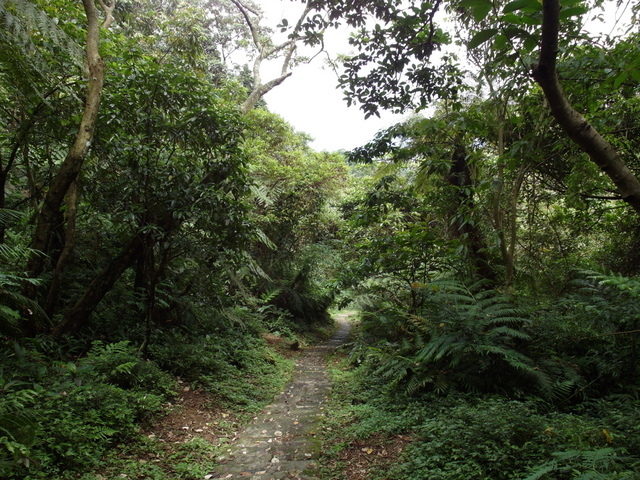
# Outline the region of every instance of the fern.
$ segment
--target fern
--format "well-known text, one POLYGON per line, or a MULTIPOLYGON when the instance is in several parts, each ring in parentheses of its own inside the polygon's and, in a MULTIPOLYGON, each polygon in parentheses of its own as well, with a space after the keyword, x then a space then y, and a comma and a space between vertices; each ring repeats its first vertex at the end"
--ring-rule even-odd
MULTIPOLYGON (((15 75, 16 84, 37 95, 42 101, 46 102, 46 92, 53 87, 64 87, 60 79, 69 75, 68 64, 77 66, 76 74, 80 73, 84 66, 84 52, 77 42, 64 32, 54 20, 32 2, 27 0, 0 0, 0 64, 7 64, 11 67, 4 70, 15 75)), ((69 89, 68 94, 74 93, 69 89)))
POLYGON ((507 297, 492 290, 483 290, 481 285, 467 285, 451 279, 441 279, 423 287, 420 292, 423 298, 421 311, 406 315, 398 308, 390 308, 365 315, 363 322, 363 330, 386 338, 386 344, 380 341, 370 352, 378 365, 374 372, 394 385, 404 384, 408 393, 414 393, 425 387, 443 393, 455 387, 474 391, 499 390, 510 384, 515 384, 517 378, 527 378, 535 383, 539 381, 540 374, 536 369, 534 361, 516 348, 531 341, 530 335, 524 330, 530 323, 521 309, 515 307, 507 297))
POLYGON ((22 311, 30 312, 34 317, 42 323, 49 323, 48 317, 44 311, 37 302, 19 293, 19 290, 22 283, 29 282, 36 285, 40 283, 39 280, 3 273, 0 272, 0 301, 2 305, 0 309, 0 333, 12 337, 20 336, 19 324, 20 316, 19 312, 22 311))
POLYGON ((10 457, 10 461, 5 462, 6 465, 17 464, 28 465, 30 450, 35 443, 37 435, 40 429, 36 417, 29 407, 37 396, 37 392, 31 389, 22 388, 22 382, 8 381, 0 375, 0 472, 2 472, 3 457, 10 457))
POLYGON ((583 480, 609 480, 613 478, 631 480, 637 478, 637 459, 623 454, 624 450, 620 448, 601 448, 603 449, 585 451, 579 450, 570 450, 562 452, 556 452, 552 455, 556 458, 537 467, 523 480, 536 480, 550 478, 548 475, 553 473, 555 479, 560 474, 569 475, 573 478, 583 480))

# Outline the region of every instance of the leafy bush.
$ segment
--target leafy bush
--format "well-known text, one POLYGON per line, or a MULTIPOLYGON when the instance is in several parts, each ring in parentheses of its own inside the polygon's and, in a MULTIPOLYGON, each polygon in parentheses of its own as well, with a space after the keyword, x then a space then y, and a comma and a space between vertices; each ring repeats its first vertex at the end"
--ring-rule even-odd
POLYGON ((423 389, 429 389, 441 394, 455 388, 467 391, 486 392, 516 392, 526 385, 537 382, 540 389, 547 387, 549 380, 535 368, 534 361, 522 353, 523 346, 531 340, 525 329, 530 321, 521 309, 517 308, 509 298, 492 290, 483 290, 477 286, 468 287, 453 279, 427 284, 417 284, 412 287, 420 298, 420 308, 413 313, 407 313, 400 307, 382 302, 373 310, 363 315, 364 344, 357 354, 358 359, 370 363, 374 374, 387 379, 391 389, 402 387, 410 394, 423 389))
POLYGON ((390 478, 460 480, 468 478, 494 480, 521 478, 528 474, 533 478, 559 479, 580 478, 629 478, 639 458, 625 454, 621 444, 598 419, 567 414, 544 414, 532 403, 512 401, 496 397, 477 400, 449 398, 427 408, 432 415, 413 429, 421 438, 408 446, 400 463, 383 477, 390 478), (606 476, 586 477, 587 473, 597 471, 606 476), (544 476, 552 472, 554 476, 544 476))
POLYGON ((364 367, 359 367, 346 373, 342 372, 333 377, 338 382, 333 393, 328 424, 335 433, 326 451, 329 457, 346 448, 355 440, 362 440, 374 435, 380 442, 398 435, 412 439, 394 465, 376 471, 375 464, 369 478, 401 480, 461 480, 465 479, 500 480, 531 478, 565 480, 576 478, 633 478, 640 459, 639 436, 636 425, 638 402, 614 402, 611 415, 605 415, 609 402, 598 402, 579 412, 563 413, 547 410, 544 402, 511 400, 500 396, 480 396, 476 394, 436 396, 432 393, 415 396, 411 399, 379 389, 357 390, 365 383, 370 386, 373 381, 363 379, 364 367))
POLYGON ((573 380, 574 390, 565 399, 566 405, 615 393, 632 392, 638 388, 637 331, 640 326, 640 283, 637 279, 582 271, 573 282, 574 291, 549 303, 538 307, 527 330, 534 340, 527 347, 527 353, 537 359, 539 365, 548 371, 555 370, 556 375, 573 380))
POLYGON ((210 318, 202 330, 186 331, 176 329, 157 339, 150 347, 150 352, 157 363, 165 370, 202 386, 207 390, 217 395, 221 402, 240 408, 251 410, 263 405, 280 388, 287 377, 283 372, 291 371, 293 365, 280 356, 266 349, 265 341, 260 336, 261 326, 256 318, 243 309, 238 308, 226 313, 228 318, 210 318))
POLYGON ((5 377, 0 377, 0 435, 0 475, 7 475, 16 464, 28 467, 30 463, 29 456, 30 450, 35 442, 38 431, 38 425, 33 413, 25 406, 32 403, 37 394, 33 389, 25 388, 26 383, 9 381, 5 377))
POLYGON ((137 433, 140 423, 160 413, 166 398, 174 392, 174 380, 154 364, 143 359, 140 352, 126 342, 107 344, 96 342, 88 355, 75 362, 63 362, 49 359, 39 353, 17 345, 12 349, 5 345, 3 351, 2 382, 4 393, 0 400, 0 467, 4 478, 21 478, 28 473, 31 478, 50 478, 96 465, 102 456, 115 442, 130 438, 137 433))

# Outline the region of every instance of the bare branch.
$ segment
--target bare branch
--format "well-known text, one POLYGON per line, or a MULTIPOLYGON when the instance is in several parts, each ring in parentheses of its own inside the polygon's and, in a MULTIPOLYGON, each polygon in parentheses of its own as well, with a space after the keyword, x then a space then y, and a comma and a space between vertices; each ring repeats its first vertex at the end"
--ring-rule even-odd
MULTIPOLYGON (((254 11, 250 10, 244 5, 237 0, 230 0, 236 6, 243 16, 250 30, 254 44, 260 53, 261 55, 264 49, 264 46, 260 39, 258 30, 257 25, 254 24, 247 10, 248 10, 257 15, 254 11)), ((262 18, 258 15, 258 21, 262 18)))
POLYGON ((246 113, 254 107, 258 100, 272 89, 281 84, 287 78, 291 75, 290 68, 297 46, 298 34, 306 17, 311 10, 311 6, 307 5, 288 40, 278 45, 268 48, 260 37, 259 30, 259 25, 253 21, 249 13, 252 13, 257 16, 257 21, 261 21, 261 16, 256 12, 250 9, 238 0, 230 0, 243 16, 249 28, 255 46, 258 52, 253 64, 253 87, 251 92, 241 107, 241 112, 246 113), (262 83, 261 74, 261 66, 263 61, 280 53, 281 51, 285 51, 282 64, 280 76, 264 84, 262 83))
POLYGON ((99 0, 99 3, 105 12, 105 18, 102 24, 102 28, 107 29, 110 27, 114 20, 113 13, 116 4, 116 0, 112 0, 106 4, 104 0, 99 0))

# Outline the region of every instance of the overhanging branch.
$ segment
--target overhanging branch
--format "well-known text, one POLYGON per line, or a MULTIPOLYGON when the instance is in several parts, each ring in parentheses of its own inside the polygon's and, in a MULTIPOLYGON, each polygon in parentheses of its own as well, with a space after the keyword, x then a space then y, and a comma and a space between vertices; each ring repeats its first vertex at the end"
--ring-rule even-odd
POLYGON ((624 162, 613 146, 578 112, 574 109, 567 99, 558 80, 557 71, 558 40, 560 25, 560 5, 559 0, 543 0, 543 14, 542 33, 540 45, 539 62, 532 67, 532 75, 536 82, 541 86, 552 113, 561 127, 573 142, 578 145, 601 170, 608 175, 618 189, 623 199, 640 215, 640 183, 624 162))

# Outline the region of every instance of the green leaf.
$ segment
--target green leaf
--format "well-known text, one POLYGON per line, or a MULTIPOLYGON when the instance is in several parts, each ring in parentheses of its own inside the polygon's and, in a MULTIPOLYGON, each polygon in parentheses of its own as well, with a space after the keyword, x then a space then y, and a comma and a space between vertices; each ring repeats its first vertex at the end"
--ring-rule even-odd
POLYGON ((475 22, 479 22, 486 18, 486 17, 491 10, 492 6, 491 2, 486 2, 473 8, 473 15, 475 22))
POLYGON ((628 72, 624 70, 621 74, 616 77, 613 84, 613 88, 616 89, 620 87, 620 85, 626 81, 628 76, 628 72))
POLYGON ((485 0, 462 0, 459 4, 460 7, 470 7, 472 8, 485 5, 487 4, 491 5, 491 1, 485 0))
POLYGON ((542 3, 538 0, 515 0, 509 3, 503 8, 503 13, 509 13, 517 10, 521 10, 530 12, 542 10, 542 3))
POLYGON ((523 39, 532 37, 531 36, 531 34, 525 30, 521 28, 515 27, 509 27, 504 30, 504 35, 508 38, 523 38, 523 39))
POLYGON ((530 25, 537 26, 541 24, 541 19, 525 15, 521 16, 513 13, 509 13, 504 15, 502 19, 505 23, 517 25, 530 25))
POLYGON ((487 0, 462 0, 459 4, 460 7, 466 7, 471 9, 475 21, 479 22, 485 18, 492 8, 492 2, 487 0))
POLYGON ((498 33, 498 29, 486 29, 476 33, 469 42, 467 46, 470 49, 476 48, 478 46, 494 37, 498 33))
POLYGON ((584 6, 578 6, 569 8, 565 9, 563 7, 560 11, 560 19, 566 19, 571 17, 583 15, 589 11, 589 8, 584 6))
POLYGON ((507 37, 501 34, 500 34, 495 37, 494 45, 493 43, 493 48, 497 50, 501 50, 505 48, 507 45, 507 37))
POLYGON ((532 37, 527 37, 524 41, 523 47, 526 52, 530 52, 534 50, 537 47, 538 43, 536 39, 532 37))

